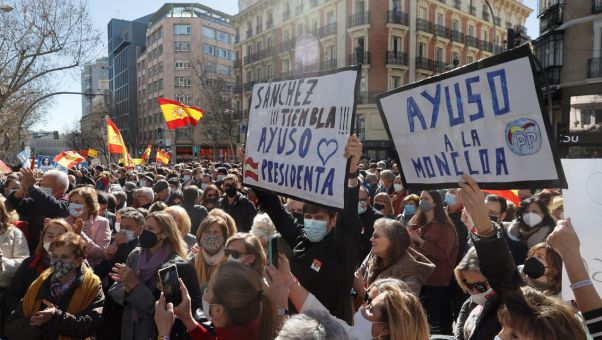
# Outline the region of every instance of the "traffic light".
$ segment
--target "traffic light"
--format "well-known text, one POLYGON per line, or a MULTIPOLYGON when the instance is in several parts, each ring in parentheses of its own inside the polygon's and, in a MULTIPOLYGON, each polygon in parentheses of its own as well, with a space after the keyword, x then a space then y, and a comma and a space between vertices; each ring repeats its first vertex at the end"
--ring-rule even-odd
POLYGON ((159 139, 163 138, 163 130, 162 128, 158 128, 157 130, 157 134, 159 139))

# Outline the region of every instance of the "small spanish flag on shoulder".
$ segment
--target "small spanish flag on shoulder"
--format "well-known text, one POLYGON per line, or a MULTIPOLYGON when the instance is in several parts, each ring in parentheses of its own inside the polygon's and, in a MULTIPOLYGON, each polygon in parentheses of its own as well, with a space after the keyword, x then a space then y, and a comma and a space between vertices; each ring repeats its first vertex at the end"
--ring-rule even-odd
POLYGON ((156 161, 159 162, 164 163, 162 164, 166 165, 168 164, 170 159, 169 155, 165 153, 158 149, 157 148, 156 155, 156 161))
POLYGON ((66 152, 62 152, 56 156, 55 155, 54 162, 68 169, 70 169, 75 165, 84 161, 85 161, 85 158, 83 157, 78 153, 74 151, 64 151, 66 152))
POLYGON ((196 126, 199 120, 203 117, 204 113, 200 108, 185 105, 177 101, 161 98, 157 98, 165 120, 169 129, 172 130, 178 127, 184 127, 189 124, 196 126))

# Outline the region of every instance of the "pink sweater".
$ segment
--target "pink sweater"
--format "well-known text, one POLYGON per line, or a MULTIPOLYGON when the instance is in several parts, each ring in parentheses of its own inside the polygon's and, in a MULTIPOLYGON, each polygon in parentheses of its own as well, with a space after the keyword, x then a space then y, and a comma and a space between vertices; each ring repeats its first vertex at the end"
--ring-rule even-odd
MULTIPOLYGON (((90 219, 87 231, 82 231, 80 235, 87 243, 87 259, 90 265, 94 267, 102 261, 105 248, 110 244, 111 238, 111 232, 108 219, 100 216, 95 217, 90 219)), ((65 219, 73 226, 75 226, 75 217, 70 216, 65 219)))

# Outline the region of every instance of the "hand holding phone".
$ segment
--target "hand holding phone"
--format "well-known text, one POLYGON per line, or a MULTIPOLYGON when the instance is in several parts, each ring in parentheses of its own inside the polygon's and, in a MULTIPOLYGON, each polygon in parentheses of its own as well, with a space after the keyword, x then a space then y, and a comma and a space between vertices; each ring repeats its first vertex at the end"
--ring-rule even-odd
POLYGON ((274 266, 274 267, 278 268, 278 240, 280 239, 281 235, 278 233, 275 234, 269 237, 268 242, 268 258, 269 264, 274 266))
POLYGON ((182 295, 178 279, 179 279, 177 268, 175 264, 174 264, 162 269, 158 273, 162 288, 166 303, 171 303, 175 306, 178 306, 182 301, 182 295))

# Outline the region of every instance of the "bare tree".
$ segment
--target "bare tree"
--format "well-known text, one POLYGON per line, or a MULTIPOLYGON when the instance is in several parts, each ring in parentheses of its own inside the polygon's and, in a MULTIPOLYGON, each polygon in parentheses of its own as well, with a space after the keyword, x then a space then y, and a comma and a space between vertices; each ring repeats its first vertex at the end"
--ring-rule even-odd
POLYGON ((195 62, 192 68, 194 77, 193 82, 198 86, 200 95, 201 107, 206 113, 196 128, 201 130, 202 135, 207 137, 214 149, 215 156, 218 144, 227 143, 230 150, 230 154, 234 156, 234 141, 235 135, 233 131, 237 131, 238 123, 234 117, 231 103, 233 82, 232 76, 220 73, 214 60, 210 60, 200 59, 195 62))
POLYGON ((104 98, 99 100, 94 100, 88 116, 82 118, 80 122, 82 138, 82 144, 84 148, 91 148, 98 151, 100 159, 104 158, 105 163, 109 161, 109 156, 106 132, 107 133, 105 117, 108 116, 111 109, 106 103, 104 98))
POLYGON ((86 2, 82 0, 22 0, 14 2, 14 11, 0 14, 0 88, 0 133, 9 132, 19 133, 20 128, 39 118, 41 111, 35 109, 44 106, 45 100, 39 103, 30 110, 25 109, 40 98, 52 92, 61 80, 62 72, 75 69, 93 59, 98 46, 101 42, 101 34, 93 26, 86 2))

